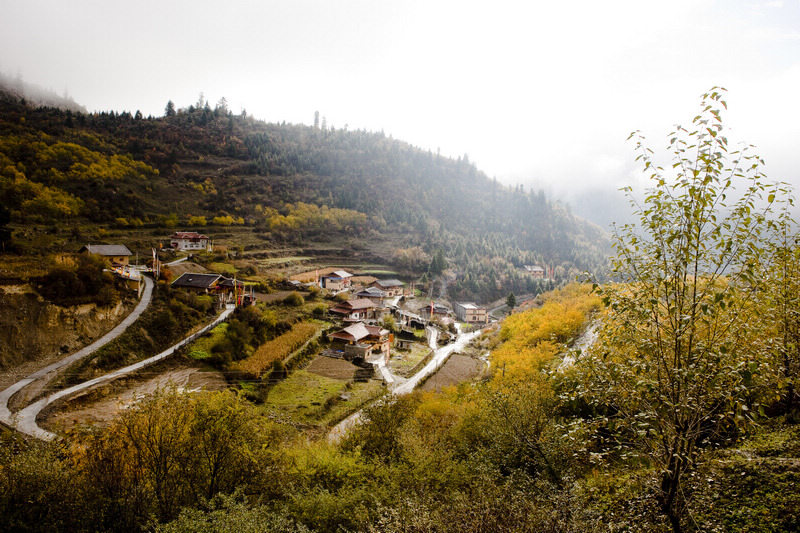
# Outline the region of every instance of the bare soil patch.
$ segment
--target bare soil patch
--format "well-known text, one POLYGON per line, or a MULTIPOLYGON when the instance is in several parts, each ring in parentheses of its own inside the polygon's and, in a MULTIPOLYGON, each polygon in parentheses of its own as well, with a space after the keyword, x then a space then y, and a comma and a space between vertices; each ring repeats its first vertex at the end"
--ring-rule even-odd
POLYGON ((347 361, 330 357, 321 356, 316 358, 307 366, 305 370, 326 377, 343 380, 351 380, 358 367, 347 361))
POLYGON ((128 378, 123 378, 87 391, 72 398, 53 409, 45 412, 44 418, 40 420, 40 426, 51 431, 63 432, 81 426, 105 426, 122 410, 130 406, 145 396, 154 392, 158 389, 174 386, 181 390, 188 392, 224 390, 229 386, 221 372, 200 365, 191 361, 181 360, 164 365, 158 365, 128 378))
POLYGON ((255 297, 258 302, 268 303, 272 303, 281 301, 294 292, 298 292, 301 296, 305 297, 309 294, 308 292, 300 291, 284 290, 286 291, 277 291, 266 294, 256 292, 255 297))
POLYGON ((206 273, 207 269, 201 265, 198 264, 191 261, 185 261, 174 265, 166 266, 170 271, 174 280, 180 276, 185 273, 206 273))
POLYGON ((481 361, 461 354, 453 354, 439 371, 428 379, 420 388, 425 391, 440 391, 445 388, 479 376, 484 365, 481 361))
POLYGON ((379 279, 373 276, 363 275, 358 276, 353 276, 351 279, 351 283, 359 285, 367 286, 372 283, 379 279))

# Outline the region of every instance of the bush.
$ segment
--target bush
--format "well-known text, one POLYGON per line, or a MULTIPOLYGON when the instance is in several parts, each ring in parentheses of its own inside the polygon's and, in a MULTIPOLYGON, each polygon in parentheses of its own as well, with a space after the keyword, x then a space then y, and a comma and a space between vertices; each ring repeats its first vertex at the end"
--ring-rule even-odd
POLYGON ((105 263, 98 258, 81 254, 77 267, 73 269, 60 266, 55 268, 38 280, 37 290, 45 298, 59 305, 76 305, 86 303, 95 303, 102 306, 110 305, 116 302, 119 296, 116 290, 113 276, 109 273, 104 271, 105 263))
POLYGON ((304 299, 298 292, 294 291, 282 300, 284 304, 296 307, 303 305, 306 301, 304 299))

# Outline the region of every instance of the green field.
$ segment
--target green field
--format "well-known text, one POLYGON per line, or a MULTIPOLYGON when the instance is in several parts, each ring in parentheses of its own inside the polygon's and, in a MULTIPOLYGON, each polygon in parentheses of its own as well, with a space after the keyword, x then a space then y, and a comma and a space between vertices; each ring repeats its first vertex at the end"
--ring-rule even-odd
POLYGON ((267 412, 287 417, 294 422, 319 425, 328 425, 342 419, 368 401, 383 393, 382 383, 376 379, 363 383, 351 383, 348 387, 348 381, 328 378, 301 369, 292 373, 289 377, 277 384, 269 391, 263 407, 267 412), (340 398, 344 393, 350 399, 346 400, 340 398))

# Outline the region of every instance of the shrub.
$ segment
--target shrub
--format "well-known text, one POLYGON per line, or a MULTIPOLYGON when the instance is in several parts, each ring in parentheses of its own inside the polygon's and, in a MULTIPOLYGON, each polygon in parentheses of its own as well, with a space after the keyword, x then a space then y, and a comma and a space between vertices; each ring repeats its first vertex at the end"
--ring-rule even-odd
POLYGON ((284 304, 296 307, 303 305, 306 301, 304 299, 298 292, 294 291, 283 299, 284 304))

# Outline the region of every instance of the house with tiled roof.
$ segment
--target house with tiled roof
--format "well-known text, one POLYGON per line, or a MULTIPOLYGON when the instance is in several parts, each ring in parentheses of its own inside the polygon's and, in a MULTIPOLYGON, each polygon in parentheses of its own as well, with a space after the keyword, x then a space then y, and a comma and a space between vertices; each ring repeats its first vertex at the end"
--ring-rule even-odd
POLYGON ((358 322, 330 335, 333 347, 343 351, 345 359, 361 358, 368 362, 388 361, 392 338, 389 331, 378 326, 367 325, 362 322, 358 322))
POLYGON ((346 321, 356 321, 376 318, 376 312, 377 306, 370 299, 363 298, 353 300, 349 300, 341 303, 330 309, 329 313, 336 315, 346 321))
POLYGON ((367 299, 371 301, 378 307, 384 307, 384 300, 389 297, 386 292, 374 287, 369 287, 364 289, 363 289, 355 294, 356 298, 361 299, 367 299))
POLYGON ((380 279, 370 284, 370 287, 376 288, 385 292, 389 298, 403 295, 405 283, 396 279, 386 279, 382 280, 380 279))
POLYGON ((79 253, 86 253, 99 256, 113 264, 124 265, 128 265, 130 256, 134 255, 125 245, 118 244, 110 245, 95 245, 89 244, 82 247, 79 251, 79 253))
POLYGON ((181 288, 195 290, 199 292, 209 292, 217 288, 223 279, 222 274, 192 273, 187 273, 183 274, 171 283, 172 288, 181 288))
POLYGON ((474 302, 456 302, 453 306, 457 319, 462 322, 473 323, 479 323, 484 324, 488 322, 488 313, 486 308, 475 304, 474 302))
POLYGON ((350 287, 353 275, 347 271, 341 270, 337 270, 321 277, 320 282, 321 287, 333 291, 339 291, 350 287))
POLYGON ((174 249, 180 251, 211 251, 211 246, 209 237, 205 235, 195 232, 180 231, 174 233, 170 238, 170 246, 174 249))

